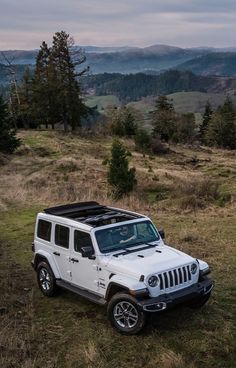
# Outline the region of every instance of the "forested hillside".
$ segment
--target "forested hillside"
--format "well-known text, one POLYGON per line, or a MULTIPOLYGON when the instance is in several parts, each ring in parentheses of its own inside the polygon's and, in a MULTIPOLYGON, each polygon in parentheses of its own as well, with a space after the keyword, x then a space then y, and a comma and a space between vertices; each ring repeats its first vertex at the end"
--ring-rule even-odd
POLYGON ((236 76, 236 53, 224 53, 220 52, 222 53, 217 53, 209 54, 187 61, 182 64, 177 66, 177 70, 189 70, 197 74, 202 75, 207 75, 230 76, 236 76))
POLYGON ((111 74, 107 73, 95 75, 85 76, 83 80, 84 90, 90 90, 90 93, 97 95, 114 95, 118 97, 123 101, 127 102, 140 100, 142 97, 151 96, 156 96, 162 94, 169 94, 182 91, 186 92, 193 91, 206 92, 223 93, 223 92, 232 94, 236 84, 236 78, 224 78, 205 76, 198 76, 188 71, 170 70, 159 75, 149 75, 142 73, 125 75, 116 73, 111 74))

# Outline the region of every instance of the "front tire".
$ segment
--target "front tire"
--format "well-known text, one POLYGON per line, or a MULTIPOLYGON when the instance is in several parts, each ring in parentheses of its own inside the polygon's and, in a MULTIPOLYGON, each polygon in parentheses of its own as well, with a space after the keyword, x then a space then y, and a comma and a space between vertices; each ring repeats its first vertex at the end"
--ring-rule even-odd
POLYGON ((108 305, 108 316, 111 323, 118 331, 124 334, 131 335, 136 334, 144 328, 146 321, 146 315, 143 310, 139 307, 135 298, 128 294, 122 293, 118 293, 113 296, 108 305))
POLYGON ((37 267, 37 277, 38 285, 40 289, 45 296, 51 297, 55 295, 57 287, 56 288, 56 283, 54 275, 48 263, 44 262, 40 262, 37 267))

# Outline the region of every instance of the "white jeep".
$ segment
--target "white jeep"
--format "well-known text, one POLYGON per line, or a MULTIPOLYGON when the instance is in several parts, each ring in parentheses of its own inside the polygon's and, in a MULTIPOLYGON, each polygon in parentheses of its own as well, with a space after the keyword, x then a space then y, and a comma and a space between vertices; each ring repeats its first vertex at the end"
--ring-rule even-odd
POLYGON ((128 334, 135 334, 145 326, 146 313, 162 311, 176 304, 184 303, 192 307, 200 307, 206 303, 210 296, 213 285, 213 281, 206 276, 210 271, 207 263, 168 246, 163 242, 164 232, 158 230, 148 217, 137 213, 101 205, 96 202, 84 202, 54 207, 46 209, 37 215, 34 241, 32 245, 34 256, 32 264, 37 273, 38 285, 45 296, 53 296, 58 287, 64 288, 101 305, 107 305, 108 315, 112 325, 121 332, 128 334))

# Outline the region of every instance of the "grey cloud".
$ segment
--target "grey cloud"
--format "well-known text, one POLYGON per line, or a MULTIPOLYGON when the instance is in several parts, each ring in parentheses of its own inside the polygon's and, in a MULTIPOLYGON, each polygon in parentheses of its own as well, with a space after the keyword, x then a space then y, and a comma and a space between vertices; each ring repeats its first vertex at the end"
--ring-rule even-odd
POLYGON ((1 0, 0 27, 1 36, 0 43, 0 48, 4 48, 8 41, 9 47, 38 47, 42 39, 50 41, 53 33, 58 30, 64 29, 72 34, 77 42, 92 44, 117 45, 127 44, 136 45, 145 45, 153 43, 169 43, 175 45, 195 45, 217 45, 222 46, 234 41, 234 36, 236 29, 234 18, 236 13, 236 0, 230 0, 186 0, 118 0, 60 0, 43 0, 39 1, 33 0, 1 0))

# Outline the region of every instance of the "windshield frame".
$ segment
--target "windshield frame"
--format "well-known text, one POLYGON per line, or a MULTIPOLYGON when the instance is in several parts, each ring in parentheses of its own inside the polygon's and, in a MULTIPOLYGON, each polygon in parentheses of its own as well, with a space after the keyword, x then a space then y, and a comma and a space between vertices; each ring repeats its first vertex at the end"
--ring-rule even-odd
POLYGON ((147 217, 143 217, 143 218, 126 221, 102 226, 93 230, 93 234, 96 241, 97 247, 97 248, 102 255, 108 254, 112 254, 117 252, 124 251, 127 249, 130 249, 134 247, 139 247, 144 245, 144 246, 149 243, 159 242, 161 241, 162 243, 162 239, 156 227, 152 221, 147 217), (118 228, 123 226, 132 225, 133 225, 144 222, 142 223, 148 222, 152 226, 155 234, 157 238, 155 240, 151 240, 147 242, 142 242, 141 240, 138 242, 129 245, 124 243, 119 245, 121 246, 120 247, 111 249, 103 250, 100 248, 96 233, 97 233, 102 230, 109 230, 116 227, 118 228))

